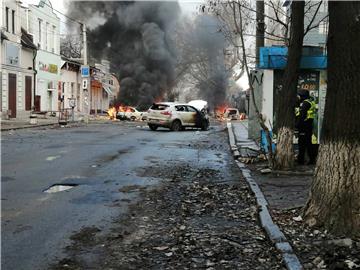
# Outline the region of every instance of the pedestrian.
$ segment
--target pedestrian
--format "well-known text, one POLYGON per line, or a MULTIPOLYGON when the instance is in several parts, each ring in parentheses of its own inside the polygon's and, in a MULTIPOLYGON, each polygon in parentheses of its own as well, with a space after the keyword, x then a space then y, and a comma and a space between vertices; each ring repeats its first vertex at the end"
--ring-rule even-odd
POLYGON ((313 123, 316 111, 316 106, 314 102, 310 98, 309 91, 305 90, 299 90, 300 101, 300 105, 299 112, 296 118, 297 121, 296 126, 298 130, 299 134, 298 147, 299 145, 299 152, 297 160, 298 164, 302 165, 305 164, 305 153, 307 153, 309 160, 308 164, 315 164, 316 158, 315 148, 312 143, 312 139, 313 123))

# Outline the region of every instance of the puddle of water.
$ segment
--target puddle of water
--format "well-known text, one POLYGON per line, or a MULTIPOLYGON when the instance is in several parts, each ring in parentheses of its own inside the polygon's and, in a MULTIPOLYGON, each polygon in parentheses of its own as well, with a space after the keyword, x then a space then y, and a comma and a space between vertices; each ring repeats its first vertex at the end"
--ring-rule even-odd
POLYGON ((52 186, 44 191, 46 193, 55 193, 68 190, 73 188, 77 186, 76 184, 66 184, 62 185, 60 184, 56 184, 52 186))
POLYGON ((50 156, 45 159, 48 161, 52 161, 58 158, 60 158, 60 156, 50 156))

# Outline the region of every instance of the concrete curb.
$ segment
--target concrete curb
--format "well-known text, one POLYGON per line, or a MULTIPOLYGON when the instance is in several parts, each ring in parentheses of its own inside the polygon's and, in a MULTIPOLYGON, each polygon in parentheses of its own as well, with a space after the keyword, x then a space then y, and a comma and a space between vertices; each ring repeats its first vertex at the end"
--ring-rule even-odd
MULTIPOLYGON (((48 123, 32 125, 21 126, 13 127, 1 127, 1 131, 6 131, 22 129, 26 129, 42 127, 49 126, 59 126, 61 125, 57 122, 53 123, 48 123)), ((72 125, 82 123, 80 122, 74 121, 76 122, 69 123, 66 125, 71 127, 72 125)))
POLYGON ((34 128, 46 126, 59 125, 58 123, 49 123, 45 124, 39 124, 30 126, 30 125, 25 126, 11 127, 1 127, 1 131, 5 131, 21 129, 34 128))
MULTIPOLYGON (((236 160, 237 165, 241 171, 249 186, 256 198, 257 204, 259 211, 259 216, 261 225, 267 234, 270 240, 274 243, 276 248, 282 255, 283 260, 287 269, 290 270, 302 270, 303 268, 298 258, 294 252, 290 244, 278 226, 273 222, 272 218, 268 209, 268 204, 265 197, 260 188, 253 178, 251 177, 251 173, 249 169, 242 163, 236 160)), ((229 137, 229 143, 235 159, 237 159, 236 154, 240 153, 239 152, 236 145, 234 133, 233 132, 231 123, 228 123, 227 126, 229 137), (236 148, 236 150, 232 150, 236 148)))

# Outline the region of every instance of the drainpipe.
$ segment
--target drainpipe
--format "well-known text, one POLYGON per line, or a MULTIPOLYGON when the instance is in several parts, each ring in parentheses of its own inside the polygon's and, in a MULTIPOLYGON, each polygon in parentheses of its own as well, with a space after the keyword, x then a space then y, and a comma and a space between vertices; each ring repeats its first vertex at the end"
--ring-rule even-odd
POLYGON ((34 82, 33 86, 34 84, 33 99, 33 106, 35 111, 35 106, 36 90, 36 77, 37 73, 36 66, 36 62, 37 50, 36 48, 35 53, 33 53, 34 57, 33 58, 33 64, 34 78, 34 82))

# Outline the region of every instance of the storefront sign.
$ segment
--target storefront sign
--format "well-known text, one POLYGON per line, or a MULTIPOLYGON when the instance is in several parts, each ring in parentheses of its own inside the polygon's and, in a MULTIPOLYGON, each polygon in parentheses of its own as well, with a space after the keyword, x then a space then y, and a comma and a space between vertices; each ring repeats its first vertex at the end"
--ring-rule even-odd
POLYGON ((319 90, 319 71, 303 71, 299 73, 298 87, 299 89, 311 91, 319 90))
POLYGON ((58 72, 58 66, 54 64, 46 64, 40 61, 39 62, 39 70, 45 71, 50 73, 57 74, 58 72))

